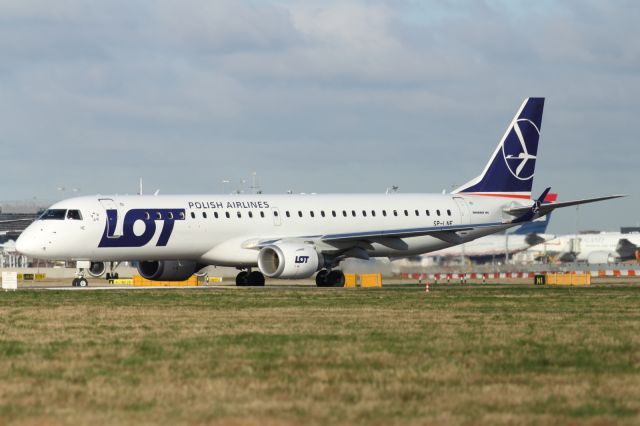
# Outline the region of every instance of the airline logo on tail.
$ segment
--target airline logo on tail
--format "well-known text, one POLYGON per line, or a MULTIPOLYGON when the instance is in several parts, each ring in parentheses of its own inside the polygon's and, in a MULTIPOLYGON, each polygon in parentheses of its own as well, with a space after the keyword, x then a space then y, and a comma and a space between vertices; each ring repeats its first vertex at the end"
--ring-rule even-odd
POLYGON ((528 119, 519 119, 514 124, 502 147, 503 157, 508 168, 512 175, 516 178, 524 181, 532 179, 534 175, 536 155, 530 153, 535 151, 538 139, 540 132, 535 123, 528 119), (526 145, 529 140, 530 146, 526 145))

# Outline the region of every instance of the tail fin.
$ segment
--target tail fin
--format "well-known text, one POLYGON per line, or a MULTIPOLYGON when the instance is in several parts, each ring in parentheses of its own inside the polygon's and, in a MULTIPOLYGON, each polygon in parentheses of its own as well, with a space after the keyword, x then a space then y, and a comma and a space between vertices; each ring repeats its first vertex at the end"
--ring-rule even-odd
POLYGON ((544 103, 544 98, 527 98, 519 109, 483 171, 481 175, 454 190, 453 193, 460 193, 530 199, 535 167, 544 103))

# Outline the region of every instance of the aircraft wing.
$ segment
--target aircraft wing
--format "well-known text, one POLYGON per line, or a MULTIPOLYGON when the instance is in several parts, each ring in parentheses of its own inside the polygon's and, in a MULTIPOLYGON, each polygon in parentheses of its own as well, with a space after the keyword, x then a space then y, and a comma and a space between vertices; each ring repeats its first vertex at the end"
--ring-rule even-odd
POLYGON ((504 223, 487 223, 489 224, 464 225, 433 227, 414 228, 390 230, 384 230, 361 232, 322 235, 320 239, 325 242, 339 242, 376 240, 382 238, 404 238, 422 236, 432 236, 447 242, 458 243, 462 242, 460 237, 457 232, 486 228, 504 225, 504 223))
POLYGON ((496 223, 432 227, 411 228, 390 230, 375 230, 363 232, 332 234, 308 236, 265 238, 250 239, 243 242, 242 247, 249 249, 259 249, 265 246, 279 242, 286 241, 314 241, 328 243, 372 242, 383 239, 404 238, 422 236, 431 236, 453 244, 458 244, 463 242, 457 232, 468 231, 505 225, 505 223, 496 223))
MULTIPOLYGON (((558 208, 562 208, 572 206, 590 203, 612 199, 624 197, 627 195, 612 195, 608 196, 562 202, 543 204, 539 205, 537 214, 537 218, 543 216, 558 208)), ((526 214, 530 212, 532 207, 530 206, 524 206, 520 207, 517 207, 504 210, 504 212, 510 215, 518 217, 526 214)))

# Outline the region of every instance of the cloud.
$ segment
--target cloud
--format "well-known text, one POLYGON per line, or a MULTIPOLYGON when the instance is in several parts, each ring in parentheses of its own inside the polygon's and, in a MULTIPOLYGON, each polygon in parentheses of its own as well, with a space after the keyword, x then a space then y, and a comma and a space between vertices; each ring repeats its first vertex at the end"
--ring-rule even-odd
MULTIPOLYGON (((25 195, 50 196, 54 186, 81 186, 88 192, 121 192, 142 174, 169 193, 219 190, 222 178, 240 179, 256 169, 268 189, 283 192, 294 180, 299 191, 382 191, 390 184, 399 184, 404 191, 437 191, 476 176, 524 96, 547 96, 538 178, 557 182, 563 194, 618 191, 636 193, 633 160, 639 154, 633 124, 638 114, 640 43, 636 20, 639 7, 634 1, 605 3, 594 1, 547 2, 477 1, 291 1, 117 0, 100 3, 79 0, 43 1, 0 2, 0 112, 5 127, 0 134, 7 171, 21 179, 0 189, 11 199, 25 195), (24 173, 25 157, 31 167, 24 173)), ((608 226, 627 220, 621 212, 591 221, 608 226)))

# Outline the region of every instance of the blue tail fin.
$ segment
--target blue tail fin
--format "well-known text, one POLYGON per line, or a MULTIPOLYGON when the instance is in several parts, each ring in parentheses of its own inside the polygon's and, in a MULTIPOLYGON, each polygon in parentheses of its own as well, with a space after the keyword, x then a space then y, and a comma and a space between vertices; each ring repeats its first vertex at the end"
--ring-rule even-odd
POLYGON ((531 198, 531 190, 533 181, 544 103, 544 98, 526 98, 522 105, 513 119, 481 175, 470 181, 453 191, 453 193, 465 193, 469 194, 501 196, 519 198, 531 198))

